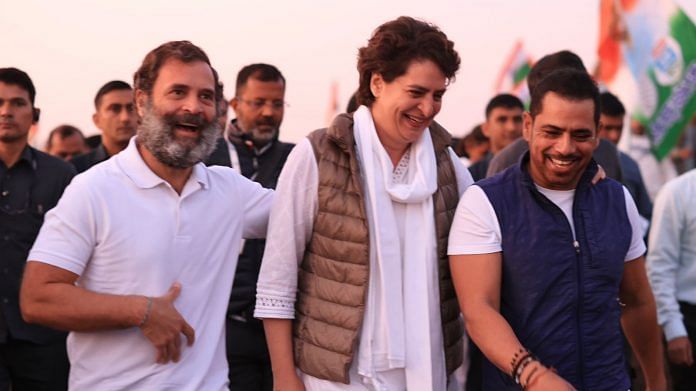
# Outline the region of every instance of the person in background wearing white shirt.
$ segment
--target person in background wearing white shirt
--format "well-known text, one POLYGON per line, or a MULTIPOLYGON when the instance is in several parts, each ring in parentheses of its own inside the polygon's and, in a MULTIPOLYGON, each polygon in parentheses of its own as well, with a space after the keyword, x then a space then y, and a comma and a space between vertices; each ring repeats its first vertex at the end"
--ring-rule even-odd
POLYGON ((224 167, 206 168, 202 162, 212 150, 219 131, 216 109, 216 76, 205 53, 187 40, 163 44, 149 53, 134 76, 137 108, 142 120, 135 136, 123 152, 87 171, 71 183, 56 207, 50 212, 30 253, 21 291, 21 308, 25 320, 69 331, 68 350, 71 363, 70 388, 74 390, 118 389, 141 390, 225 390, 228 382, 224 330, 226 310, 242 238, 264 237, 273 193, 224 167))
POLYGON ((653 298, 644 268, 644 244, 637 209, 628 191, 612 178, 590 183, 599 168, 591 157, 598 143, 597 131, 600 115, 598 87, 586 72, 573 69, 561 69, 548 74, 532 91, 530 110, 524 114, 524 136, 531 147, 518 164, 469 188, 460 201, 450 233, 449 250, 452 274, 469 335, 487 358, 483 370, 483 390, 526 390, 628 390, 631 386, 624 359, 621 325, 640 363, 650 390, 665 390, 666 386, 662 364, 662 354, 653 298))
POLYGON ((652 226, 649 237, 649 249, 647 259, 648 274, 657 303, 658 319, 667 342, 667 349, 673 385, 676 391, 696 389, 696 367, 694 366, 693 347, 696 342, 696 170, 693 169, 665 184, 658 194, 654 205, 652 226))
POLYGON ((677 172, 673 162, 669 157, 658 161, 652 151, 652 146, 644 125, 634 118, 631 118, 630 127, 631 132, 629 142, 628 155, 637 162, 643 177, 645 187, 652 202, 654 202, 657 195, 661 187, 668 181, 677 177, 677 172))
POLYGON ((459 68, 460 59, 446 35, 433 25, 405 16, 379 26, 358 55, 359 84, 358 103, 362 105, 352 114, 340 114, 329 128, 315 131, 295 147, 281 172, 257 289, 256 317, 264 320, 276 390, 431 390, 462 389, 452 375, 463 363, 463 327, 447 264, 446 243, 451 220, 460 195, 473 181, 450 147, 450 135, 433 120, 440 110, 447 86, 459 68))

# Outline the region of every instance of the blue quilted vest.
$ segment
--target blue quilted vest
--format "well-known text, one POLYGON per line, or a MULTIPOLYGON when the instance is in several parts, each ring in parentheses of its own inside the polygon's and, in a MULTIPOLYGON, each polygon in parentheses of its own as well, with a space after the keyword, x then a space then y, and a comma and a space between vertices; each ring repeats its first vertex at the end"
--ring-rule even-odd
MULTIPOLYGON (((561 210, 537 190, 528 172, 529 152, 518 164, 493 177, 478 182, 493 206, 500 225, 502 237, 502 270, 501 313, 511 326, 520 342, 547 366, 555 368, 561 376, 580 390, 628 390, 630 386, 623 355, 623 342, 620 320, 621 311, 618 297, 625 257, 629 248, 632 233, 626 210, 623 187, 617 182, 607 178, 591 186, 591 180, 597 171, 597 164, 592 161, 581 178, 574 197, 573 214, 576 236, 574 241, 569 223, 561 210)), ((503 373, 486 360, 483 367, 483 385, 485 390, 519 390, 507 373, 503 373)))

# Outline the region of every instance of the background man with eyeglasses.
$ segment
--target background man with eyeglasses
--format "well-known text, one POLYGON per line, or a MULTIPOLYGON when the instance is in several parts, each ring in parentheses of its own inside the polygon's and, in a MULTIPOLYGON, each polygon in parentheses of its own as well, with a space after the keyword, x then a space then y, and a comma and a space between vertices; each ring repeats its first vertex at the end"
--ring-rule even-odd
MULTIPOLYGON (((230 166, 246 177, 260 183, 263 187, 275 189, 280 172, 294 144, 285 143, 278 140, 279 130, 286 104, 284 100, 285 88, 285 78, 275 66, 261 63, 247 65, 238 72, 234 96, 229 103, 236 116, 225 130, 207 164, 230 166)), ((227 355, 229 366, 230 390, 272 390, 272 372, 262 322, 253 317, 257 281, 265 243, 264 239, 246 240, 240 254, 229 304, 227 322, 227 355)))
POLYGON ((135 135, 138 118, 135 109, 133 91, 128 83, 118 80, 113 80, 103 85, 98 91, 94 100, 96 110, 92 118, 95 126, 102 131, 101 142, 93 151, 76 157, 70 161, 80 173, 120 152, 126 148, 130 139, 135 135))
POLYGON ((1 68, 0 73, 0 391, 45 390, 66 390, 69 366, 65 345, 66 333, 35 325, 24 323, 19 310, 19 288, 28 253, 35 240, 43 221, 45 212, 54 207, 75 173, 73 167, 59 159, 34 149, 28 145, 29 128, 39 120, 39 109, 34 106, 35 90, 33 83, 26 73, 15 68, 1 68))

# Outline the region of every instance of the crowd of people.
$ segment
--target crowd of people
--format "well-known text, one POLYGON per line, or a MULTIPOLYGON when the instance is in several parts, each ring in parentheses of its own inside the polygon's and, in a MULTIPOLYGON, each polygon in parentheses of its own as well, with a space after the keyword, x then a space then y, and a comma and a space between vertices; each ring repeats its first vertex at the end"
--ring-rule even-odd
POLYGON ((296 145, 278 140, 285 107, 286 79, 276 66, 257 62, 240 69, 230 99, 203 49, 185 40, 165 43, 146 54, 131 83, 110 80, 95 94, 93 122, 102 134, 95 145, 73 126, 63 125, 51 131, 44 153, 28 145, 29 128, 40 120, 31 76, 16 68, 0 68, 0 390, 516 390, 636 390, 695 389, 696 379, 692 348, 696 340, 696 180, 689 128, 683 147, 674 153, 681 177, 670 159, 657 161, 651 153, 645 127, 633 121, 630 147, 626 153, 617 149, 627 113, 621 101, 609 91, 602 92, 577 55, 567 50, 543 56, 529 72, 530 103, 509 94, 496 95, 487 103, 483 121, 458 141, 435 118, 462 62, 453 42, 436 26, 407 16, 381 24, 358 52, 359 87, 352 105, 327 128, 314 131, 296 145))

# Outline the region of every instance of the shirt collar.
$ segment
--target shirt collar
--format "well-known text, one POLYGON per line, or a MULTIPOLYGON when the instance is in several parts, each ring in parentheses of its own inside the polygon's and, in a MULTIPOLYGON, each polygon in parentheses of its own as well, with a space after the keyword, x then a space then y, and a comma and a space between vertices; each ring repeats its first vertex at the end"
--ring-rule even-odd
POLYGON ((4 162, 0 160, 0 167, 4 172, 12 168, 20 166, 25 165, 29 167, 34 171, 36 171, 37 165, 34 153, 32 148, 27 144, 20 154, 18 160, 10 167, 6 166, 4 162))
MULTIPOLYGON (((144 189, 153 188, 163 183, 167 182, 158 176, 147 166, 138 150, 136 143, 137 135, 130 139, 128 146, 120 153, 114 157, 116 163, 127 176, 139 187, 144 189)), ((203 189, 209 189, 209 178, 207 169, 203 163, 199 162, 194 167, 185 187, 186 189, 192 181, 198 182, 203 189)))
POLYGON ((95 153, 94 155, 96 160, 100 162, 108 159, 110 156, 106 150, 105 146, 103 144, 99 144, 99 146, 95 149, 95 153))
POLYGON ((207 168, 204 163, 200 162, 194 165, 189 181, 193 180, 199 183, 203 189, 209 189, 210 185, 209 180, 209 174, 207 168))
POLYGON ((30 167, 35 170, 36 166, 33 151, 32 153, 32 148, 28 145, 26 145, 21 154, 18 161, 23 161, 27 163, 30 167))

